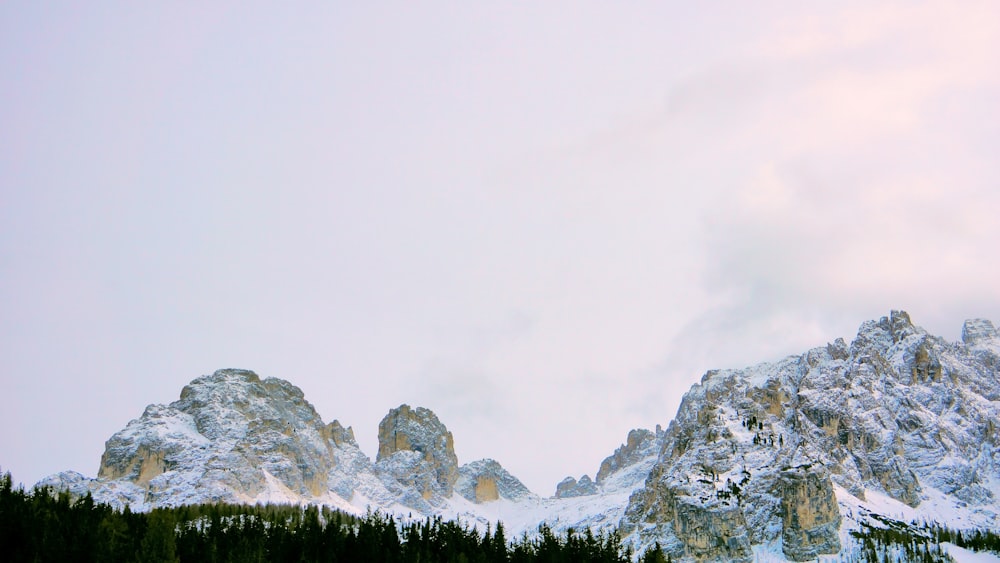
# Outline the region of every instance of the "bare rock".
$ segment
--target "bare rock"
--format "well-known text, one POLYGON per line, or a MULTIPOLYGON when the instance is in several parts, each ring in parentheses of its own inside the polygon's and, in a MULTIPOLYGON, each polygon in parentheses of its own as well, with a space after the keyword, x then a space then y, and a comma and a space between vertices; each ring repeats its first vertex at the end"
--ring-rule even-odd
POLYGON ((601 484, 613 473, 633 464, 637 463, 647 457, 652 453, 651 449, 658 446, 657 434, 645 429, 633 429, 628 433, 626 441, 623 445, 616 449, 612 455, 603 460, 596 476, 596 483, 601 484))
POLYGON ((1000 335, 990 320, 984 319, 971 319, 964 322, 962 330, 962 341, 967 345, 972 346, 983 342, 997 339, 1000 335))
POLYGON ((556 491, 554 496, 557 498, 566 498, 591 495, 597 494, 598 490, 597 486, 591 478, 587 475, 583 475, 579 481, 572 477, 567 477, 557 485, 556 491))
POLYGON ((390 473, 405 484, 417 487, 425 498, 429 499, 435 494, 445 497, 451 496, 458 474, 458 465, 452 435, 431 410, 421 407, 413 409, 404 404, 388 413, 379 424, 379 448, 376 460, 376 466, 390 473))
POLYGON ((535 497, 522 482, 508 472, 497 462, 491 459, 482 459, 463 465, 459 470, 459 476, 455 485, 455 492, 465 498, 478 504, 503 499, 515 501, 523 500, 535 497))
POLYGON ((778 494, 781 498, 782 518, 782 547, 784 555, 793 561, 803 561, 817 558, 818 555, 836 553, 840 551, 839 530, 841 519, 830 476, 820 469, 808 466, 804 466, 783 470, 778 481, 778 494))

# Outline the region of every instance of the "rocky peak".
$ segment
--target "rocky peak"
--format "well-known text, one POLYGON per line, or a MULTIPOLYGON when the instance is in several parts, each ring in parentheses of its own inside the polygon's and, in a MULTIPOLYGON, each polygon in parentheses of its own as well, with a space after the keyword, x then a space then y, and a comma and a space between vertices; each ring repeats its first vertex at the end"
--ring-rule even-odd
POLYGON ((983 342, 997 339, 1000 335, 990 320, 984 319, 971 319, 964 322, 962 330, 962 340, 966 345, 973 346, 983 342))
POLYGON ((374 463, 359 449, 353 431, 336 420, 326 425, 298 387, 277 378, 262 379, 250 370, 226 369, 196 378, 183 388, 180 399, 168 405, 154 404, 108 440, 97 479, 87 479, 77 474, 65 473, 52 476, 47 483, 81 495, 90 492, 102 500, 135 509, 190 503, 215 502, 367 502, 379 507, 403 506, 427 515, 443 508, 455 490, 476 504, 501 499, 521 500, 534 497, 525 486, 493 460, 481 460, 458 469, 452 435, 430 410, 403 405, 391 411, 380 424, 378 463, 374 463))
POLYGON ((142 488, 144 503, 157 504, 162 498, 174 503, 188 499, 238 501, 256 496, 269 489, 273 479, 297 495, 318 496, 329 490, 328 475, 337 461, 329 430, 299 388, 283 380, 272 378, 262 380, 252 370, 224 369, 196 379, 182 389, 180 399, 168 405, 150 405, 140 418, 134 420, 107 441, 98 476, 103 479, 129 482, 142 488), (201 482, 212 483, 209 491, 199 491, 190 485, 201 482))
POLYGON ((597 494, 598 490, 597 486, 589 476, 585 474, 578 480, 570 476, 567 477, 557 485, 555 493, 555 498, 567 498, 597 494))
POLYGON ((601 484, 613 473, 629 465, 636 463, 652 453, 651 448, 655 447, 658 442, 657 438, 662 436, 662 430, 658 426, 657 434, 645 429, 634 429, 629 432, 625 443, 621 446, 610 456, 602 462, 596 477, 596 483, 601 484))
POLYGON ((893 311, 889 316, 863 323, 850 346, 842 339, 795 356, 743 368, 710 371, 684 395, 675 418, 666 430, 632 430, 620 448, 602 462, 596 478, 568 478, 557 487, 556 499, 539 499, 493 460, 482 460, 458 467, 451 434, 430 410, 403 405, 390 411, 380 424, 377 464, 358 449, 352 429, 335 421, 325 425, 295 385, 245 370, 220 370, 192 381, 171 405, 153 405, 108 440, 98 480, 67 471, 42 483, 135 509, 200 502, 319 502, 361 511, 368 506, 398 513, 460 515, 484 524, 511 513, 500 499, 523 502, 513 513, 525 516, 518 529, 531 531, 542 520, 558 528, 619 528, 637 554, 657 541, 669 555, 702 561, 751 561, 759 544, 779 545, 787 559, 804 560, 850 547, 839 544, 859 514, 851 508, 909 505, 905 510, 930 521, 945 513, 993 529, 1000 520, 1000 337, 990 320, 967 320, 961 342, 949 343, 915 326, 905 312, 893 311))
MULTIPOLYGON (((914 333, 915 329, 907 312, 899 310, 892 310, 888 319, 888 328, 894 342, 898 342, 904 339, 914 333)), ((886 321, 884 316, 881 321, 886 321)))
POLYGON ((997 495, 987 484, 1000 477, 1000 466, 995 461, 1000 392, 997 352, 991 345, 968 354, 968 342, 985 342, 995 330, 989 322, 967 322, 965 346, 950 344, 913 324, 906 312, 893 311, 889 316, 863 323, 849 348, 841 341, 788 358, 742 369, 711 371, 685 395, 663 441, 662 451, 643 488, 633 493, 622 526, 638 533, 641 542, 657 541, 676 556, 735 559, 751 556, 744 546, 781 539, 786 558, 807 559, 839 550, 840 517, 833 487, 839 486, 863 502, 867 491, 875 491, 920 511, 928 495, 946 494, 962 507, 974 507, 993 519, 997 495), (717 545, 704 544, 704 537, 738 538, 745 532, 749 539, 717 545))
POLYGON ((923 330, 913 324, 908 313, 904 311, 893 310, 888 317, 883 316, 878 321, 870 320, 862 323, 854 340, 851 344, 851 352, 856 354, 860 352, 869 352, 873 350, 879 350, 884 351, 894 344, 897 344, 915 334, 924 334, 923 330))
POLYGON ((379 447, 376 463, 387 470, 403 483, 418 487, 426 499, 430 498, 434 492, 446 497, 451 495, 458 473, 458 464, 452 435, 431 410, 421 407, 414 409, 404 404, 388 413, 379 424, 379 447))
POLYGON ((326 428, 329 438, 338 446, 349 445, 357 447, 357 445, 353 429, 352 427, 344 428, 338 420, 333 420, 326 428))
POLYGON ((508 472, 497 462, 491 459, 482 459, 463 465, 459 470, 459 477, 455 485, 455 492, 468 500, 478 504, 497 500, 502 498, 515 501, 535 497, 532 493, 516 478, 508 472))

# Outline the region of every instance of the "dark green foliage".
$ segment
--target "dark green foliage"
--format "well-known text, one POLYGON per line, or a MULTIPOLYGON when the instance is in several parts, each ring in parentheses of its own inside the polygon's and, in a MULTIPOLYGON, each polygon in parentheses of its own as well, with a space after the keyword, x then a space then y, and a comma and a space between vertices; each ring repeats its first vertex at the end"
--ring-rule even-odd
POLYGON ((951 529, 935 524, 924 526, 937 542, 948 542, 973 551, 989 551, 1000 555, 1000 534, 990 530, 968 530, 964 531, 951 529))
MULTIPOLYGON (((323 507, 308 506, 203 504, 135 513, 94 502, 90 496, 77 499, 43 488, 28 492, 14 487, 10 473, 0 475, 0 559, 11 562, 75 561, 84 562, 288 562, 483 563, 627 563, 633 556, 615 534, 595 535, 589 530, 570 530, 560 535, 543 525, 536 534, 509 541, 501 524, 484 532, 460 523, 431 517, 421 521, 397 519, 375 512, 360 518, 323 507)), ((948 560, 939 546, 946 541, 971 550, 1000 552, 1000 534, 987 530, 953 530, 937 524, 905 523, 871 514, 878 526, 865 525, 853 534, 860 548, 854 561, 885 561, 889 554, 893 560, 931 562, 948 560)), ((643 563, 664 563, 670 560, 656 544, 638 559, 643 563)), ((739 486, 729 482, 731 493, 738 496, 739 486)))
POLYGON ((75 561, 160 562, 291 562, 480 563, 623 563, 631 561, 631 552, 622 546, 616 534, 595 536, 590 530, 557 534, 543 525, 535 537, 526 536, 509 543, 501 524, 484 532, 460 523, 434 518, 417 521, 397 519, 375 512, 359 518, 322 507, 208 504, 156 509, 148 513, 134 513, 95 503, 89 496, 74 500, 67 494, 40 488, 29 492, 14 487, 9 473, 0 476, 0 553, 5 562, 75 561))
POLYGON ((35 490, 29 493, 15 487, 8 472, 0 477, 0 553, 5 561, 84 561, 133 560, 146 529, 146 516, 116 511, 104 504, 95 504, 89 495, 74 501, 67 492, 58 493, 46 488, 35 490))
POLYGON ((174 512, 169 510, 157 509, 148 514, 146 531, 143 536, 138 554, 139 563, 177 563, 179 560, 176 553, 176 522, 174 512))
POLYGON ((653 547, 647 550, 643 555, 641 559, 641 563, 672 563, 672 560, 669 555, 665 555, 659 543, 656 543, 653 547))
POLYGON ((975 551, 990 551, 1000 554, 1000 535, 990 530, 953 530, 935 523, 931 524, 914 522, 906 523, 874 514, 868 516, 880 523, 876 526, 862 523, 861 530, 852 532, 852 536, 859 541, 861 548, 859 561, 876 562, 886 561, 890 555, 896 560, 934 563, 952 561, 941 549, 940 543, 950 543, 975 551))

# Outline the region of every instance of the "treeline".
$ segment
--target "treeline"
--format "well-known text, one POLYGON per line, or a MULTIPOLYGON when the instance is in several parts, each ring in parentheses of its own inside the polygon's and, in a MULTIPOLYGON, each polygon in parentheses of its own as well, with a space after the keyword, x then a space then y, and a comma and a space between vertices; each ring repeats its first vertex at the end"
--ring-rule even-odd
MULTIPOLYGON (((14 486, 9 472, 0 477, 0 553, 5 562, 79 561, 154 562, 279 562, 504 563, 628 563, 633 555, 614 534, 595 535, 589 531, 557 534, 543 525, 533 537, 523 536, 509 542, 501 524, 483 531, 439 518, 411 521, 397 520, 376 512, 360 518, 326 508, 277 505, 260 506, 213 504, 160 509, 145 513, 118 510, 104 503, 95 503, 89 495, 75 500, 67 493, 43 488, 29 491, 14 486)), ((659 561, 662 554, 649 552, 643 560, 659 561)))
POLYGON ((940 543, 950 543, 974 551, 990 551, 1000 555, 1000 535, 991 530, 957 530, 935 523, 903 522, 880 516, 872 513, 870 517, 880 522, 880 525, 861 524, 860 530, 852 531, 851 535, 859 542, 859 551, 860 561, 869 562, 897 561, 939 563, 953 561, 940 547, 940 543))
POLYGON ((936 524, 924 526, 935 540, 940 543, 948 542, 973 551, 989 551, 1000 555, 1000 534, 994 531, 978 529, 965 531, 952 529, 936 524))

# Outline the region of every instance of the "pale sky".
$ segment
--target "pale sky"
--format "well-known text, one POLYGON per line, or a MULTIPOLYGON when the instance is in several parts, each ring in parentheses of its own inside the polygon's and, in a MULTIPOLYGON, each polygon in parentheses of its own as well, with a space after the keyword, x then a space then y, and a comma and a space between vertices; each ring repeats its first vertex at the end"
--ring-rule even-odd
POLYGON ((593 474, 633 428, 669 424, 684 392, 710 368, 741 367, 853 336, 861 322, 902 308, 931 332, 955 341, 966 317, 1000 318, 1000 2, 865 2, 296 2, 3 2, 0 9, 0 468, 29 485, 47 474, 72 469, 94 477, 106 440, 151 403, 170 403, 188 381, 223 367, 247 368, 296 383, 325 420, 353 426, 362 450, 375 457, 378 420, 401 403, 432 408, 453 433, 459 461, 492 456, 538 494, 550 495, 563 476, 593 474))

